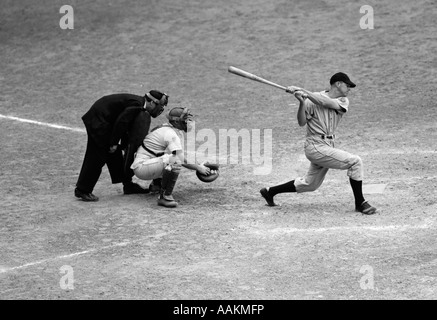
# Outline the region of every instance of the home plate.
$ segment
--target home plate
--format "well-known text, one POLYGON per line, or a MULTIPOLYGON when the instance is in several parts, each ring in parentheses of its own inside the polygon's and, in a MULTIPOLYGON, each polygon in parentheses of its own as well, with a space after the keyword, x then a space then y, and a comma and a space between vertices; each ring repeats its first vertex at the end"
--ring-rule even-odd
POLYGON ((387 184, 368 184, 362 186, 363 192, 365 194, 382 194, 384 191, 387 184))

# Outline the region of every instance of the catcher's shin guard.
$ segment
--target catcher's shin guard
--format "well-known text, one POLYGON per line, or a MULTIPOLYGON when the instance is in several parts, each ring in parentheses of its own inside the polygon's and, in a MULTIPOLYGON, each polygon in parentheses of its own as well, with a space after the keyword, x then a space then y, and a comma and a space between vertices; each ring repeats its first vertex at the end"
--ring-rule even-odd
POLYGON ((149 192, 152 194, 156 194, 160 193, 161 187, 161 183, 162 179, 160 178, 156 178, 158 179, 153 179, 149 186, 149 192))
POLYGON ((163 171, 161 185, 160 195, 158 199, 158 205, 169 207, 176 207, 178 204, 174 199, 172 195, 173 190, 179 175, 181 169, 181 165, 174 165, 166 167, 163 171))

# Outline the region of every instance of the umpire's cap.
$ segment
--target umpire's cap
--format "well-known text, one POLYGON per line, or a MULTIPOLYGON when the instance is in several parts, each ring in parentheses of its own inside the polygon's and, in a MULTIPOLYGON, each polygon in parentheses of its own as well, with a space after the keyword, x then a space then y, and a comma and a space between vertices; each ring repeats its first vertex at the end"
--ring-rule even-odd
POLYGON ((147 101, 152 101, 156 104, 162 105, 166 106, 168 102, 168 98, 169 98, 168 94, 161 92, 157 90, 152 90, 147 93, 146 92, 145 97, 147 101))
POLYGON ((348 85, 353 88, 357 86, 349 79, 349 78, 345 73, 339 72, 338 72, 331 77, 330 82, 331 85, 336 82, 339 81, 346 83, 348 85))

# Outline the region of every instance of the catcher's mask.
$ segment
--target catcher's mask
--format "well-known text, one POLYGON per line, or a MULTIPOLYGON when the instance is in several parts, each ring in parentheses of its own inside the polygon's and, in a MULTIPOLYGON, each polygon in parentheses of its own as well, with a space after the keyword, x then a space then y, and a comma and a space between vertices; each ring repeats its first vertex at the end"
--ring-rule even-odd
POLYGON ((168 111, 167 118, 172 125, 176 128, 182 130, 187 133, 189 125, 189 123, 193 121, 193 116, 188 108, 176 107, 168 111))
POLYGON ((155 98, 151 93, 152 91, 148 93, 146 93, 147 98, 151 100, 154 104, 154 106, 151 114, 154 118, 158 116, 163 112, 165 107, 168 103, 168 99, 169 97, 166 93, 162 93, 158 91, 154 90, 154 92, 155 92, 162 95, 160 99, 155 98))

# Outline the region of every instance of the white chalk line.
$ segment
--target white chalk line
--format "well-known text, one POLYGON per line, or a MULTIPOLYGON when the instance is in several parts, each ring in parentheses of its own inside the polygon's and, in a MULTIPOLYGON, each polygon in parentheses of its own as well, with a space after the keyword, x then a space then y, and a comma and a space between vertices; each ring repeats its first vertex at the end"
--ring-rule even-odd
POLYGON ((0 266, 0 274, 10 272, 16 270, 22 269, 33 266, 43 264, 49 262, 65 259, 71 258, 82 255, 89 254, 118 247, 126 246, 134 244, 146 240, 150 240, 150 238, 159 238, 173 232, 161 232, 144 238, 135 240, 116 243, 106 246, 98 248, 91 249, 70 254, 58 256, 57 257, 45 259, 28 263, 15 267, 7 268, 0 266))
POLYGON ((65 130, 82 133, 86 133, 86 130, 80 128, 70 127, 62 125, 54 124, 43 122, 27 119, 25 119, 13 116, 8 116, 0 114, 0 118, 17 121, 25 123, 28 123, 52 128, 65 130))
POLYGON ((0 268, 0 274, 29 267, 42 264, 49 262, 58 260, 71 258, 82 255, 93 253, 98 251, 110 249, 115 247, 126 246, 134 242, 120 242, 122 243, 118 243, 103 247, 83 251, 65 255, 63 255, 52 258, 45 259, 28 263, 19 266, 8 268, 0 268))
POLYGON ((311 228, 277 228, 269 230, 258 230, 252 233, 263 235, 268 234, 282 234, 305 233, 320 233, 329 232, 360 231, 403 231, 421 229, 428 229, 432 227, 432 221, 428 221, 423 224, 417 225, 398 225, 376 226, 337 226, 333 227, 311 228))
POLYGON ((384 150, 384 152, 376 151, 376 150, 372 152, 364 152, 358 154, 362 156, 382 155, 394 155, 413 154, 437 154, 437 150, 417 150, 410 149, 406 150, 384 150))

